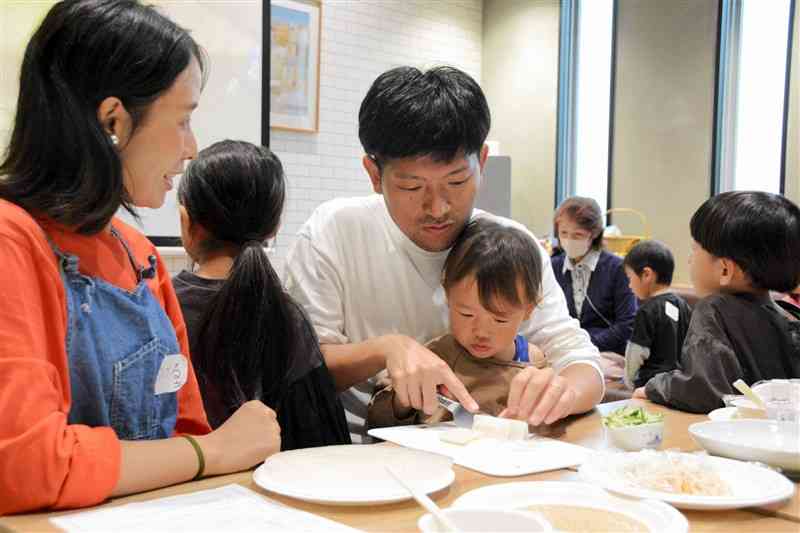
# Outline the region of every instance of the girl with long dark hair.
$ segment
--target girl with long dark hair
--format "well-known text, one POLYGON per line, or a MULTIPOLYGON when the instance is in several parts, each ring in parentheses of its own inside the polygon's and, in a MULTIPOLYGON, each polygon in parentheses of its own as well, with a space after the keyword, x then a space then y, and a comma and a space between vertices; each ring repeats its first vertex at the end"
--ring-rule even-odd
POLYGON ((173 281, 186 320, 191 348, 206 410, 212 427, 222 424, 240 405, 249 400, 260 400, 277 412, 284 450, 350 442, 343 410, 311 325, 301 309, 286 293, 264 250, 265 241, 277 233, 284 204, 286 184, 282 164, 268 149, 244 142, 227 140, 217 143, 200 152, 199 157, 189 165, 181 181, 178 193, 184 247, 200 266, 195 272, 183 271, 173 281))

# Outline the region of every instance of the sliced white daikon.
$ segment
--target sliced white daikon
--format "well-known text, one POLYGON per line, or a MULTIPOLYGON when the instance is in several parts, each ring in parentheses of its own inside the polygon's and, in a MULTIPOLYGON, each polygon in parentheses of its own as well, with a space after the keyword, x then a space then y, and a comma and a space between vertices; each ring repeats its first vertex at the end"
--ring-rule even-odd
POLYGON ((475 415, 473 423, 473 431, 479 433, 483 436, 506 440, 524 440, 528 435, 528 424, 523 421, 495 417, 487 415, 475 415))
POLYGON ((440 440, 451 444, 464 445, 480 437, 480 434, 472 430, 465 428, 453 428, 440 434, 440 440))

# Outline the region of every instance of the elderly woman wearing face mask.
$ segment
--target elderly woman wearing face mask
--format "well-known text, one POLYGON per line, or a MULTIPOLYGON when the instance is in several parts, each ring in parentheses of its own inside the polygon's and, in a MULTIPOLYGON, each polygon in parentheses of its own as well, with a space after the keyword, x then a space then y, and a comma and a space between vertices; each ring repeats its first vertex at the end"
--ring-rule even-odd
POLYGON ((597 202, 591 198, 573 197, 564 201, 558 208, 554 217, 554 230, 563 253, 557 253, 552 259, 552 265, 557 280, 564 291, 570 313, 590 335, 592 341, 600 351, 624 354, 626 345, 631 335, 637 306, 636 298, 629 287, 622 260, 602 249, 603 229, 603 214, 597 202))

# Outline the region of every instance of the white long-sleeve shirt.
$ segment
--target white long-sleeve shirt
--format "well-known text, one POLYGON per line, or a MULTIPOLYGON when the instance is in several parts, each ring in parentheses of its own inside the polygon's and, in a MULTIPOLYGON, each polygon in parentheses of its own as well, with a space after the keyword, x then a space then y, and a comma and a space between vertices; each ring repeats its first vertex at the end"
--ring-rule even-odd
MULTIPOLYGON (((405 334, 423 343, 449 332, 447 308, 440 282, 442 270, 448 251, 428 252, 418 247, 399 229, 390 216, 382 196, 373 196, 332 200, 319 206, 299 231, 297 240, 289 252, 285 268, 285 284, 290 294, 308 313, 322 344, 357 343, 386 334, 405 334)), ((543 248, 539 246, 542 255, 543 277, 543 298, 534 311, 530 320, 522 324, 520 333, 542 349, 550 365, 557 371, 575 363, 588 364, 596 369, 602 381, 598 352, 577 320, 570 318, 563 293, 554 276, 549 258, 543 248)), ((376 381, 374 377, 341 394, 354 442, 362 442, 366 429, 365 421, 368 405, 376 381)), ((528 231, 516 222, 475 209, 472 217, 486 217, 528 231)))

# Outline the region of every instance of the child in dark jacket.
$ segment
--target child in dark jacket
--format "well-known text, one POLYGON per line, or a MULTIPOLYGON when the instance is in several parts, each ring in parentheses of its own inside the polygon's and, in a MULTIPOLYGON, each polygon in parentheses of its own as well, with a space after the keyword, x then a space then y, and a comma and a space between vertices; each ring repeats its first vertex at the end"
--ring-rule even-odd
POLYGON ((762 192, 737 191, 720 194, 706 201, 693 216, 691 222, 692 247, 691 274, 695 288, 703 298, 695 307, 682 351, 679 369, 657 374, 634 392, 634 397, 645 397, 655 402, 692 412, 705 413, 723 405, 722 395, 736 393, 731 384, 739 378, 750 384, 759 380, 800 377, 800 322, 777 306, 770 296, 770 291, 789 292, 800 282, 800 208, 783 196, 762 192))
POLYGON ((624 267, 631 289, 641 302, 635 317, 633 333, 626 350, 623 380, 630 390, 642 386, 656 374, 673 370, 677 367, 692 311, 686 301, 670 290, 674 269, 674 258, 668 247, 661 242, 649 240, 639 243, 630 250, 624 260, 624 267))

